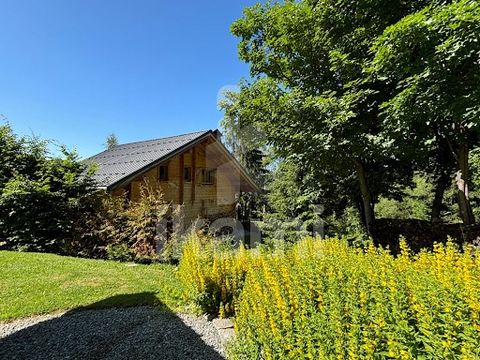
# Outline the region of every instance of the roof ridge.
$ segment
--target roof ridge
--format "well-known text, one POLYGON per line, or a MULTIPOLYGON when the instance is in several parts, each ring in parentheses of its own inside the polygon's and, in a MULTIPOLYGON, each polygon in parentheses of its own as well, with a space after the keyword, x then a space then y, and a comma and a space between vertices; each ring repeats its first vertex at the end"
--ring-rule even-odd
POLYGON ((113 149, 118 146, 130 145, 145 142, 149 142, 161 140, 164 140, 172 138, 190 135, 197 133, 200 134, 204 134, 208 132, 213 132, 213 130, 209 129, 207 130, 199 131, 195 131, 187 133, 158 138, 145 140, 141 140, 132 142, 124 143, 119 144, 112 148, 113 149))

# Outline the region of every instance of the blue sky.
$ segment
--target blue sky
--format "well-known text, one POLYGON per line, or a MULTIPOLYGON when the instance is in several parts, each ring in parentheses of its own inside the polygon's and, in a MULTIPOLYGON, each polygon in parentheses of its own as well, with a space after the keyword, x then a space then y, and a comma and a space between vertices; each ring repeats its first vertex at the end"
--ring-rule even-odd
POLYGON ((33 134, 55 140, 77 149, 82 156, 89 156, 101 150, 108 134, 114 131, 122 143, 217 127, 222 115, 216 104, 222 87, 235 85, 240 78, 248 76, 248 66, 237 59, 237 40, 229 31, 230 24, 241 15, 243 8, 258 2, 253 0, 166 1, 162 0, 42 0, 1 0, 0 5, 0 43, 2 54, 0 58, 0 114, 6 117, 18 134, 33 134))

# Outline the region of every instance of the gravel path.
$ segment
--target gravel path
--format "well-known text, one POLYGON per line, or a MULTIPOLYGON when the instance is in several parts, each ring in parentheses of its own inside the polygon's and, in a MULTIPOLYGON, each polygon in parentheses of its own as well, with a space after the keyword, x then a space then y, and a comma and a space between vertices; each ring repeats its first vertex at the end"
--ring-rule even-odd
POLYGON ((97 310, 86 310, 22 319, 7 323, 0 324, 0 359, 145 359, 197 359, 214 360, 225 359, 218 330, 205 317, 161 312, 150 306, 97 310))

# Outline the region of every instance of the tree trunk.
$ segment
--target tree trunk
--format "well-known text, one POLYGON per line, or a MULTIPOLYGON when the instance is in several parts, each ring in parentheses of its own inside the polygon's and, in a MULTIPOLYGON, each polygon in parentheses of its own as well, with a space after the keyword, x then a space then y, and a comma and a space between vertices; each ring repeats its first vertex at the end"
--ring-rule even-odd
POLYGON ((374 211, 372 197, 368 187, 365 169, 361 161, 357 159, 355 161, 355 165, 361 193, 362 197, 362 201, 364 218, 364 222, 368 233, 370 233, 371 227, 374 220, 374 211))
POLYGON ((451 153, 448 141, 439 136, 439 141, 437 151, 435 171, 436 175, 435 192, 431 210, 431 217, 430 219, 433 224, 441 221, 441 212, 443 203, 443 199, 445 191, 451 182, 451 175, 455 166, 454 160, 451 153))
POLYGON ((443 199, 445 191, 450 182, 449 174, 445 170, 441 170, 441 173, 438 175, 435 190, 434 200, 433 201, 431 211, 431 219, 430 219, 432 223, 437 223, 441 221, 441 212, 443 203, 443 199))
POLYGON ((467 145, 462 145, 459 149, 457 157, 458 169, 455 177, 455 181, 457 186, 458 192, 458 202, 460 214, 462 220, 465 225, 475 224, 475 220, 471 206, 469 198, 469 191, 468 184, 469 176, 468 172, 469 168, 468 163, 468 159, 469 151, 467 145))

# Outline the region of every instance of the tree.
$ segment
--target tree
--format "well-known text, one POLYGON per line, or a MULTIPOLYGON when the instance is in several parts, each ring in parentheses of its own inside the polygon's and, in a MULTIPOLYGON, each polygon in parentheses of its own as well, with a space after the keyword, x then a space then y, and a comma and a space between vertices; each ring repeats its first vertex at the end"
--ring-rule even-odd
POLYGON ((18 173, 33 175, 37 164, 46 156, 47 148, 47 142, 35 138, 21 137, 16 136, 9 124, 0 125, 0 190, 13 177, 18 173))
POLYGON ((471 173, 471 178, 472 190, 471 194, 470 199, 474 213, 474 215, 477 219, 480 215, 480 147, 475 147, 471 152, 469 158, 471 173))
POLYGON ((249 172, 261 189, 264 188, 267 174, 266 165, 266 157, 265 153, 269 151, 266 145, 266 140, 264 135, 258 125, 245 118, 242 110, 244 105, 243 93, 239 92, 228 91, 224 94, 224 98, 219 102, 219 107, 225 112, 221 122, 222 129, 227 147, 229 147, 232 153, 249 172))
POLYGON ((267 202, 264 191, 267 184, 269 170, 265 169, 268 165, 268 160, 266 154, 269 150, 266 146, 265 138, 257 125, 245 119, 242 109, 244 103, 241 92, 228 91, 224 94, 224 98, 219 103, 220 108, 225 112, 221 122, 222 129, 227 147, 229 148, 234 156, 249 173, 261 190, 259 193, 243 193, 239 200, 246 212, 247 218, 254 217, 260 218, 267 202))
POLYGON ((106 139, 105 147, 107 150, 111 149, 119 144, 119 142, 117 136, 116 137, 115 133, 112 133, 108 135, 106 139))
POLYGON ((94 211, 97 199, 95 185, 90 175, 90 171, 85 164, 81 162, 76 153, 60 147, 60 156, 53 156, 49 154, 48 147, 49 143, 35 138, 19 137, 14 134, 9 125, 0 127, 0 194, 0 248, 68 253, 68 248, 76 235, 76 231, 88 215, 94 211))
POLYGON ((385 131, 389 132, 392 139, 406 146, 415 146, 421 149, 432 144, 445 144, 444 148, 448 149, 456 164, 455 182, 457 187, 460 216, 465 224, 471 224, 475 222, 469 198, 469 152, 471 148, 478 145, 479 138, 480 94, 480 68, 479 64, 480 44, 480 4, 476 1, 463 0, 446 5, 428 7, 406 17, 394 25, 386 29, 376 42, 374 47, 375 57, 373 63, 373 69, 378 78, 395 88, 393 95, 382 106, 385 119, 385 131))
POLYGON ((370 50, 377 36, 404 16, 427 5, 428 1, 370 1, 362 0, 343 2, 332 0, 304 0, 254 6, 245 10, 243 16, 232 25, 232 33, 240 38, 239 57, 250 65, 252 82, 240 84, 246 104, 244 109, 245 115, 262 126, 269 142, 284 159, 293 155, 314 174, 318 174, 323 187, 334 188, 333 179, 357 180, 361 202, 357 203, 355 194, 351 199, 361 210, 366 228, 370 227, 374 219, 374 206, 377 198, 382 194, 394 194, 396 190, 392 183, 412 178, 412 171, 409 162, 401 162, 402 157, 395 154, 402 149, 392 147, 383 137, 378 105, 390 91, 383 82, 369 79, 363 70, 373 57, 370 50))

